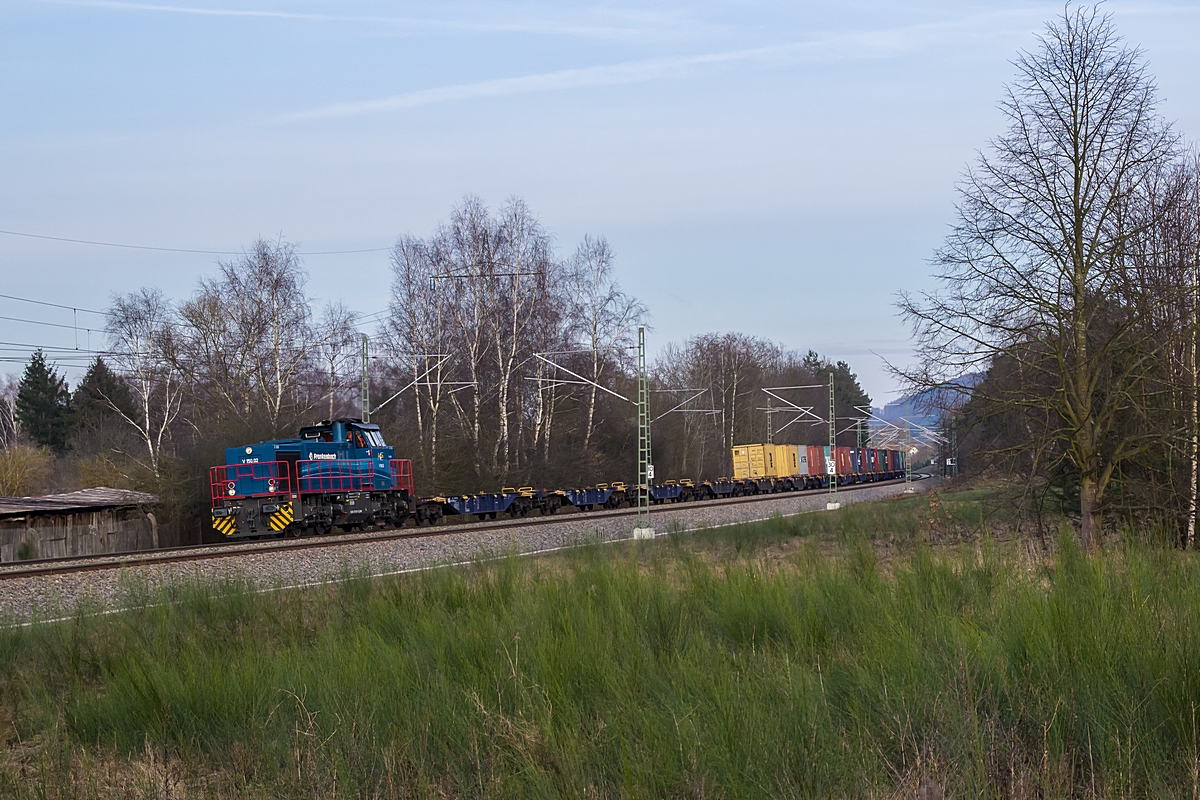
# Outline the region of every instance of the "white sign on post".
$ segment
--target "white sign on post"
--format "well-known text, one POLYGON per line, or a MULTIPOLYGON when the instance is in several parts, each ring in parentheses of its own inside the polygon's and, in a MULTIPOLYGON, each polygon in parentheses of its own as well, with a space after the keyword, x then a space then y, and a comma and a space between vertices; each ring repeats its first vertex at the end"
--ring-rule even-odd
POLYGON ((652 481, 655 476, 654 466, 651 464, 647 464, 647 480, 652 481))
POLYGON ((836 465, 831 461, 826 464, 826 470, 827 474, 832 475, 836 474, 836 465))

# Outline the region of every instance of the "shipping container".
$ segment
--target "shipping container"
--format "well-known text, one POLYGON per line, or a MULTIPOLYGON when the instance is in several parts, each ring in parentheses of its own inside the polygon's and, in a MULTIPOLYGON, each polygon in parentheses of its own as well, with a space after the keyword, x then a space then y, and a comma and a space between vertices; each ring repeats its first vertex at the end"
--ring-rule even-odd
MULTIPOLYGON (((842 447, 836 447, 836 471, 838 475, 843 476, 850 475, 854 473, 853 467, 852 448, 842 447)), ((827 471, 828 473, 829 455, 829 447, 823 448, 826 459, 827 471)))
POLYGON ((766 475, 772 477, 791 477, 799 474, 799 468, 798 447, 794 445, 763 445, 766 456, 766 475))
POLYGON ((808 458, 809 474, 822 479, 827 473, 825 453, 828 450, 819 446, 806 446, 808 458))
POLYGON ((806 446, 801 445, 797 447, 798 468, 796 474, 798 476, 808 476, 813 474, 809 467, 809 452, 810 448, 806 446))
POLYGON ((733 479, 750 479, 766 476, 765 465, 764 447, 760 444, 751 444, 749 445, 735 445, 732 449, 733 479))
POLYGON ((755 444, 740 444, 731 448, 733 468, 733 478, 739 480, 755 479, 765 477, 789 477, 807 474, 807 454, 801 452, 801 448, 795 445, 755 444))

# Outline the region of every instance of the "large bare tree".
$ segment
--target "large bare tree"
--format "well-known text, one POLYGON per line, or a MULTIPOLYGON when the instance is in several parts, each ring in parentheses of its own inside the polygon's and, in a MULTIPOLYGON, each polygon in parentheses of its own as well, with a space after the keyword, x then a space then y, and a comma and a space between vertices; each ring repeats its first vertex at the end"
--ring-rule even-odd
POLYGON ((322 337, 312 324, 311 300, 305 293, 307 277, 293 244, 283 241, 258 240, 239 258, 218 262, 218 276, 201 281, 195 295, 182 306, 182 346, 191 382, 240 419, 263 418, 272 432, 280 433, 311 405, 311 398, 300 389, 310 373, 322 337))
POLYGON ((1013 359, 1046 391, 1009 393, 996 401, 1035 419, 1047 452, 1070 463, 1077 472, 1081 498, 1082 540, 1088 548, 1099 546, 1105 491, 1117 466, 1155 444, 1152 435, 1120 436, 1120 425, 1151 365, 1134 343, 1141 335, 1138 316, 1124 310, 1157 302, 1152 298, 1130 299, 1121 295, 1142 290, 1126 280, 1127 245, 1155 221, 1152 215, 1138 215, 1154 172, 1175 155, 1176 137, 1156 113, 1156 92, 1140 52, 1123 44, 1110 17, 1095 7, 1067 6, 1061 17, 1048 24, 1036 50, 1021 53, 1015 63, 1018 72, 1001 105, 1009 126, 961 181, 957 223, 936 257, 942 290, 901 300, 901 308, 916 332, 921 364, 907 375, 920 389, 941 385, 994 363, 1002 355, 1013 359))
MULTIPOLYGON (((585 236, 570 262, 567 274, 567 290, 570 303, 571 331, 581 349, 587 351, 589 366, 587 377, 595 384, 600 383, 609 365, 629 363, 628 349, 635 344, 634 334, 638 325, 644 323, 648 315, 646 307, 634 298, 622 291, 613 276, 613 253, 606 239, 585 236)), ((593 385, 587 388, 586 415, 584 426, 583 449, 587 451, 593 437, 598 388, 593 385)))
POLYGON ((110 398, 105 398, 110 408, 134 428, 147 449, 148 466, 157 478, 160 474, 163 450, 172 426, 180 411, 184 388, 178 365, 177 328, 174 309, 159 290, 144 289, 138 292, 113 297, 106 315, 107 334, 111 350, 110 359, 115 369, 128 383, 136 405, 135 414, 129 414, 110 398))
POLYGON ((358 363, 356 359, 359 355, 361 336, 357 329, 358 314, 350 309, 341 300, 326 304, 315 327, 316 340, 314 344, 315 356, 320 363, 327 381, 328 409, 328 419, 334 419, 337 395, 358 378, 358 373, 349 369, 349 365, 358 363), (354 379, 350 378, 349 372, 354 372, 354 379))
POLYGON ((393 247, 391 257, 393 276, 388 319, 382 330, 383 345, 392 363, 398 365, 397 373, 403 377, 410 367, 414 396, 414 414, 421 451, 422 466, 431 472, 436 486, 439 465, 439 423, 449 392, 453 366, 450 323, 453 312, 451 295, 443 290, 445 282, 452 279, 441 277, 445 259, 438 254, 439 241, 430 242, 411 236, 402 236, 393 247))

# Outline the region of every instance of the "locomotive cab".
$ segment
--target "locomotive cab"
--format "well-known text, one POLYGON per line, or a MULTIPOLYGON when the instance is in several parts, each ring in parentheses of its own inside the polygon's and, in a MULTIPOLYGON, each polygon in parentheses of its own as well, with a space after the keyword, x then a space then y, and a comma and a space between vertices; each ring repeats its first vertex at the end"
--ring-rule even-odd
POLYGON ((341 419, 330 421, 325 421, 316 425, 300 429, 300 442, 309 442, 342 445, 348 446, 350 450, 359 451, 390 449, 386 444, 378 425, 352 420, 341 419))

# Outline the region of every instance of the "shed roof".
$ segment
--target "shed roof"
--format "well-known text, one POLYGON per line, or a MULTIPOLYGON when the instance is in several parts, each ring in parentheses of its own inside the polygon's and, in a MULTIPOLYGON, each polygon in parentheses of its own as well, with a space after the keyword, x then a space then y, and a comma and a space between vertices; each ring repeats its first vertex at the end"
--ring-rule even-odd
POLYGON ((67 493, 35 497, 0 497, 0 518, 29 513, 70 513, 76 511, 153 504, 160 502, 159 497, 148 493, 103 487, 96 487, 88 489, 67 493))

